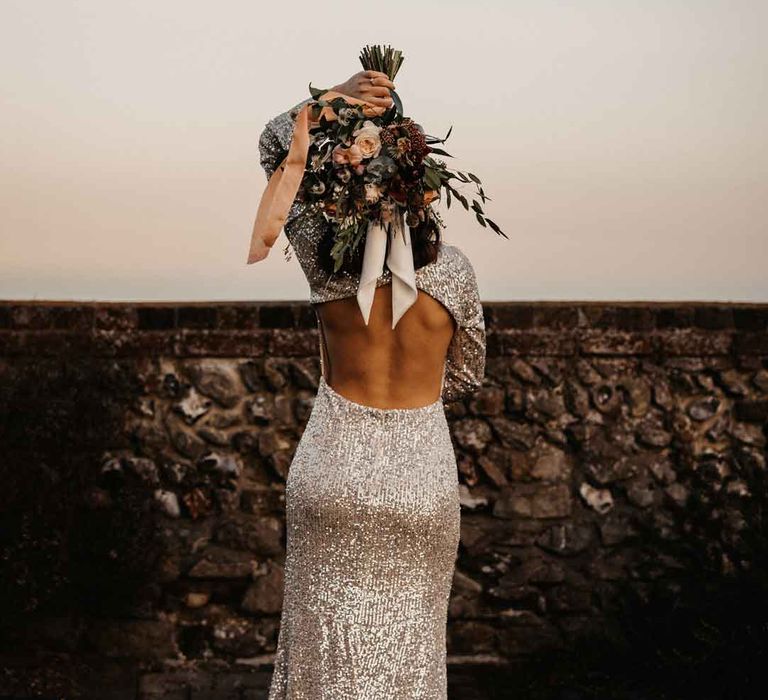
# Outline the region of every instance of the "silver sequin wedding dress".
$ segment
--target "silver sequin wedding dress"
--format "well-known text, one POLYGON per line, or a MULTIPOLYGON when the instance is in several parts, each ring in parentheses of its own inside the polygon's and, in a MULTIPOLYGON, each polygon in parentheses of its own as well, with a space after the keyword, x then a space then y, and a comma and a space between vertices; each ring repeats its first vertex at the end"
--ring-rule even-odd
MULTIPOLYGON (((460 510, 456 461, 443 404, 469 395, 481 386, 485 368, 485 325, 474 271, 466 255, 455 246, 442 243, 435 261, 416 270, 416 286, 442 303, 457 322, 445 362, 440 399, 431 404, 414 408, 377 408, 357 403, 336 392, 326 381, 322 358, 323 334, 320 323, 321 375, 315 401, 289 470, 285 491, 287 539, 283 606, 269 700, 446 700, 446 657, 447 608, 459 538, 460 510)), ((356 295, 360 275, 341 274, 330 278, 319 266, 318 244, 326 224, 322 216, 295 200, 283 228, 310 285, 310 304, 356 295)), ((262 166, 269 178, 290 147, 295 116, 306 100, 268 122, 259 143, 262 166)), ((375 286, 391 283, 391 273, 386 267, 375 286)))

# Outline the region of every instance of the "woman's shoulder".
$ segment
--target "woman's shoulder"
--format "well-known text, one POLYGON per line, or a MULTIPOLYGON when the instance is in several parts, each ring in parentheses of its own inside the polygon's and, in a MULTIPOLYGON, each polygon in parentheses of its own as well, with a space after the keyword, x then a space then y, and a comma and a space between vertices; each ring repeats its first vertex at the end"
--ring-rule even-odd
POLYGON ((441 242, 440 248, 439 259, 446 265, 450 267, 452 271, 468 273, 474 280, 475 276, 474 267, 468 255, 458 245, 441 242))

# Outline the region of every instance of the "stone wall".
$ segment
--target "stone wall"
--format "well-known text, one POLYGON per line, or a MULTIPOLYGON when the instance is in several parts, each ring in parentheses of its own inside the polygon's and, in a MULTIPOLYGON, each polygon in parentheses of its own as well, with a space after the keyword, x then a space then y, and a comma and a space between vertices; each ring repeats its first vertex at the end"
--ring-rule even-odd
MULTIPOLYGON (((0 302, 0 408, 3 475, 1 547, 4 689, 31 688, 30 676, 50 688, 100 687, 101 698, 263 698, 278 631, 284 555, 284 485, 291 458, 310 412, 319 374, 316 316, 306 303, 106 304, 0 302)), ((753 553, 745 536, 761 506, 768 414, 768 305, 724 304, 485 303, 488 350, 486 384, 472 399, 446 406, 458 458, 463 512, 461 542, 450 608, 448 647, 450 664, 503 664, 599 637, 622 638, 622 604, 630 597, 677 589, 682 574, 720 575, 749 567, 753 553)))

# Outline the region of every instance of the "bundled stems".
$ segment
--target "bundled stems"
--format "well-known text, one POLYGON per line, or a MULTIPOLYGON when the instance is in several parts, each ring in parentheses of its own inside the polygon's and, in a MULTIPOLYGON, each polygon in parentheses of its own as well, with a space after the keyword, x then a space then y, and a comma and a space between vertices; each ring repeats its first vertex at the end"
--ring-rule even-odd
POLYGON ((367 45, 362 50, 360 56, 360 60, 364 69, 369 70, 374 70, 386 74, 393 81, 404 60, 402 55, 402 51, 393 49, 391 46, 372 45, 374 46, 367 45))

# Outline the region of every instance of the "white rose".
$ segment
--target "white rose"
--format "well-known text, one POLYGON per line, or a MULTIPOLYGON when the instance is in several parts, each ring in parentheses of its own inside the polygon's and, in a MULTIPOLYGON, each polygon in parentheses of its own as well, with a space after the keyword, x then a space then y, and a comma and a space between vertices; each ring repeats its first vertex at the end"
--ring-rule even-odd
POLYGON ((375 124, 370 120, 366 120, 361 127, 353 132, 355 139, 355 143, 360 149, 364 158, 372 158, 377 157, 381 149, 381 143, 379 135, 380 127, 375 124))

